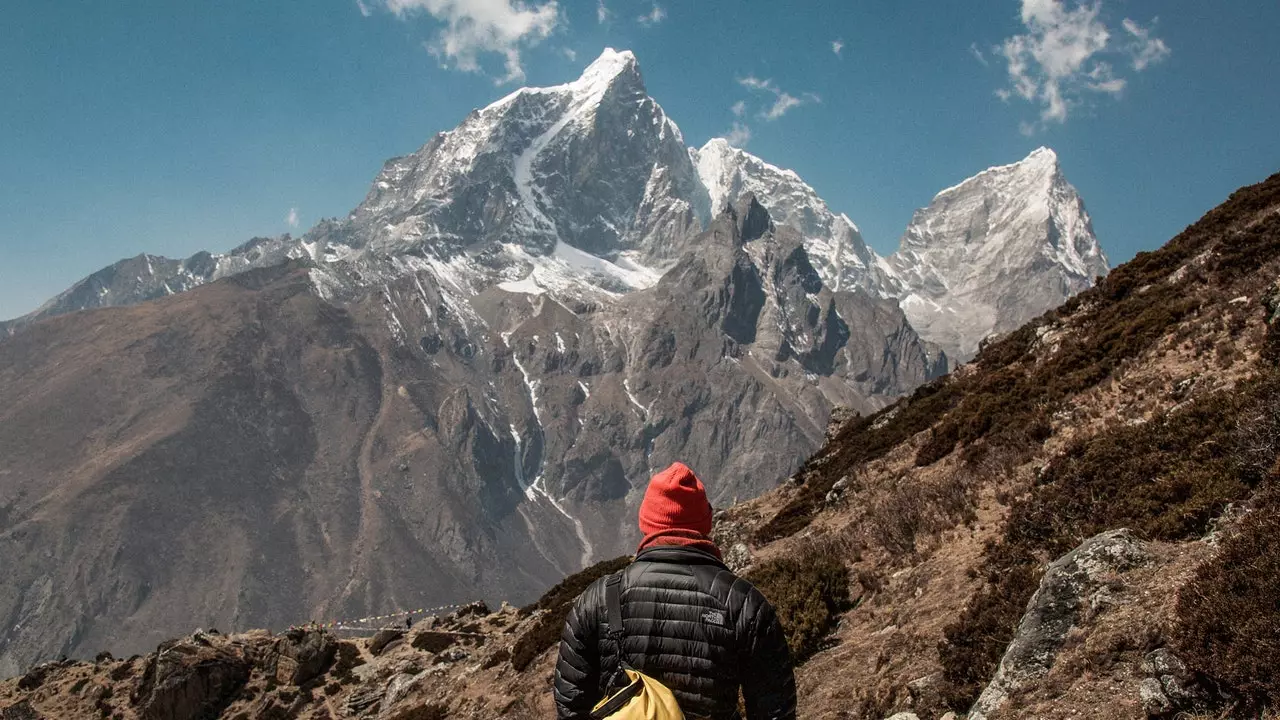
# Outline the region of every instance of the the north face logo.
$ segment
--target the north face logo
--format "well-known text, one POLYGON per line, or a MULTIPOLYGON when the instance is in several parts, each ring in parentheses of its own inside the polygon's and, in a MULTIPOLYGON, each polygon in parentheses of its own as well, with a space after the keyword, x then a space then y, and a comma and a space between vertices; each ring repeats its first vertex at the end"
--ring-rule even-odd
POLYGON ((725 620, 723 612, 716 610, 707 610, 701 616, 701 620, 705 623, 720 626, 724 626, 725 620))

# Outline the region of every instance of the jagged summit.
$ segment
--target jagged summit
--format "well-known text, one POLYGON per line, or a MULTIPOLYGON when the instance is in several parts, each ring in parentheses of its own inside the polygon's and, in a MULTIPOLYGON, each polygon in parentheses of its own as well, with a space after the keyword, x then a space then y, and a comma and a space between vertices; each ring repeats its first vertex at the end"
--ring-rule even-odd
POLYGON ((982 339, 991 333, 1008 332, 1085 288, 1108 270, 1108 262, 1093 232, 1090 218, 1075 188, 1064 178, 1055 151, 1042 146, 1017 163, 990 168, 937 194, 929 206, 917 211, 901 239, 899 249, 883 263, 900 285, 898 295, 914 327, 958 357, 972 357, 982 339))
POLYGON ((957 184, 939 191, 938 196, 955 191, 976 182, 997 182, 1012 175, 1047 177, 1060 172, 1058 155, 1053 149, 1041 145, 1024 158, 1014 163, 991 167, 976 174, 957 184))
POLYGON ((585 68, 579 78, 570 82, 548 87, 523 87, 494 102, 479 112, 483 114, 497 111, 523 95, 568 92, 580 97, 590 98, 598 102, 610 88, 616 85, 640 92, 646 93, 636 56, 629 50, 617 51, 612 48, 605 48, 600 56, 585 68))
POLYGON ((885 281, 875 253, 866 245, 856 225, 846 215, 833 213, 815 190, 793 171, 775 166, 741 149, 734 147, 722 138, 712 138, 701 149, 690 151, 696 162, 700 180, 706 188, 713 208, 719 209, 734 202, 745 193, 752 193, 765 205, 777 222, 791 225, 801 232, 807 249, 820 275, 835 290, 863 289, 882 296, 885 281))

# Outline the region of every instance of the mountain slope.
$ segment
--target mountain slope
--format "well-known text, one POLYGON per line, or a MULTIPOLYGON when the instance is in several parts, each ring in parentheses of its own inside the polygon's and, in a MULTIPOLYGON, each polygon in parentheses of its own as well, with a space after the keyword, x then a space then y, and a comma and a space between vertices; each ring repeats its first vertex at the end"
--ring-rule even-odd
POLYGON ((657 285, 602 306, 569 307, 550 294, 491 288, 469 298, 438 277, 431 261, 413 257, 321 267, 306 259, 241 274, 144 304, 63 315, 34 324, 0 343, 0 461, 6 575, 0 586, 0 611, 7 620, 0 660, 8 673, 50 654, 86 655, 105 645, 140 650, 184 627, 193 613, 214 626, 277 625, 316 615, 363 614, 388 606, 436 604, 466 598, 525 598, 595 559, 621 554, 637 540, 625 528, 652 470, 680 458, 697 464, 714 483, 717 503, 754 495, 772 486, 820 443, 833 404, 871 411, 946 368, 892 304, 857 293, 831 293, 815 273, 799 237, 750 199, 718 220, 657 285), (342 271, 384 281, 334 305, 318 287, 358 288, 342 271))

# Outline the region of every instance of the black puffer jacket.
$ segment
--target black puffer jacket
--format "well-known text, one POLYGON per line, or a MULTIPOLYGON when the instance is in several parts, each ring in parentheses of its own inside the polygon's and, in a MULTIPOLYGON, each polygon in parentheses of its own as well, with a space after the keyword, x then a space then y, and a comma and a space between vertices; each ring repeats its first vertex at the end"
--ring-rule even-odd
MULTIPOLYGON (((736 719, 739 686, 743 689, 748 720, 795 719, 796 694, 792 666, 785 638, 771 605, 750 583, 735 576, 714 555, 687 547, 663 546, 643 550, 623 572, 621 599, 626 659, 632 667, 657 679, 673 690, 687 718, 736 719)), ((554 692, 559 719, 583 720, 611 688, 605 687, 618 665, 616 646, 608 636, 605 579, 601 577, 575 601, 564 628, 555 675, 554 692)))

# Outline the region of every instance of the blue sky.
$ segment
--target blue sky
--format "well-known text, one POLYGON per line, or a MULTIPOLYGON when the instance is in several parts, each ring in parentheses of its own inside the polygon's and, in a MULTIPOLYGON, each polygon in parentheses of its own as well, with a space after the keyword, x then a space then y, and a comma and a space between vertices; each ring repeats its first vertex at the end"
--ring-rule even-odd
POLYGON ((1280 5, 1274 2, 984 0, 976 3, 651 0, 226 0, 210 3, 9 0, 0 38, 0 319, 20 315, 98 267, 144 251, 172 256, 229 249, 252 236, 303 231, 321 217, 344 215, 359 202, 384 159, 404 154, 520 84, 547 85, 571 80, 606 46, 635 51, 651 92, 694 145, 733 131, 752 153, 800 173, 836 210, 848 213, 878 252, 891 252, 912 213, 939 190, 991 165, 1015 161, 1042 143, 1058 151, 1067 177, 1082 193, 1104 247, 1116 263, 1159 245, 1237 188, 1280 170, 1280 55, 1274 44, 1280 5))

